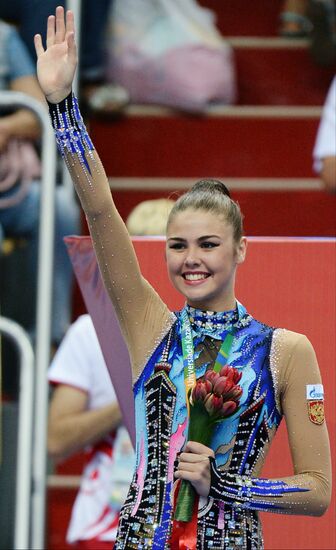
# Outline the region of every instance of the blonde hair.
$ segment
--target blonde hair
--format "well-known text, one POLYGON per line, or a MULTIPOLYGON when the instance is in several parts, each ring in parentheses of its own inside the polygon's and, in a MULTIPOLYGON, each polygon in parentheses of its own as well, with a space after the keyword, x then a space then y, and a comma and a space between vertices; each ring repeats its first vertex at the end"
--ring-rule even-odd
POLYGON ((126 223, 127 229, 131 235, 145 236, 146 235, 165 235, 168 217, 171 210, 175 203, 172 199, 161 198, 160 199, 156 199, 144 201, 135 206, 128 217, 126 223))
POLYGON ((243 226, 243 216, 238 203, 231 199, 230 193, 226 186, 221 181, 214 179, 204 179, 196 182, 191 189, 179 197, 170 212, 167 225, 168 227, 175 215, 188 209, 201 210, 214 213, 219 215, 233 227, 233 235, 235 242, 239 242, 244 233, 243 226))

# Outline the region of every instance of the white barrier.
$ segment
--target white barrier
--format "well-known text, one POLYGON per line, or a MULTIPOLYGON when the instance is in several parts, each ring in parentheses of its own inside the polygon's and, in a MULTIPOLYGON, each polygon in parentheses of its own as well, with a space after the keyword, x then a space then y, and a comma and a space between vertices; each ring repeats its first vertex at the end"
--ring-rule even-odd
MULTIPOLYGON (((20 550, 27 548, 40 549, 44 547, 45 504, 46 484, 46 439, 48 404, 48 392, 47 371, 49 363, 50 345, 52 281, 53 264, 54 222, 56 159, 56 145, 47 110, 41 103, 27 95, 19 92, 1 91, 0 96, 0 107, 24 107, 33 111, 39 120, 42 128, 41 159, 42 168, 40 214, 38 260, 37 293, 36 315, 37 315, 35 380, 34 395, 34 419, 32 469, 31 520, 31 540, 28 546, 19 546, 20 550)), ((22 386, 21 391, 25 391, 22 386)))
POLYGON ((20 379, 17 451, 15 500, 14 545, 14 550, 25 550, 29 548, 30 515, 31 509, 30 503, 31 493, 31 484, 32 478, 31 474, 32 452, 33 416, 34 378, 34 353, 28 336, 21 326, 14 322, 4 317, 0 317, 0 332, 9 337, 14 343, 18 349, 20 362, 20 379))

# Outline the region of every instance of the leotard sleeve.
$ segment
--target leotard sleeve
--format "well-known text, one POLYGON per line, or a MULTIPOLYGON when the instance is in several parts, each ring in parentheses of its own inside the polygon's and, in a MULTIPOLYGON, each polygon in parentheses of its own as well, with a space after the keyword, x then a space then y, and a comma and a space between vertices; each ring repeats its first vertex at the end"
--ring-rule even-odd
POLYGON ((211 487, 209 496, 239 508, 291 514, 298 514, 319 516, 323 514, 329 505, 331 494, 331 471, 329 442, 326 425, 323 419, 323 401, 321 397, 321 378, 314 350, 311 344, 305 336, 288 331, 283 331, 279 337, 274 350, 273 367, 278 373, 278 387, 280 404, 285 418, 294 470, 294 476, 278 479, 268 479, 257 477, 231 474, 226 471, 219 470, 214 459, 210 459, 211 479, 211 487), (321 399, 311 400, 313 391, 321 399))
POLYGON ((59 150, 67 165, 86 217, 100 269, 106 289, 117 313, 118 319, 130 352, 134 378, 138 376, 149 353, 163 334, 168 331, 174 320, 174 316, 151 286, 141 274, 134 249, 126 227, 114 204, 106 175, 100 159, 88 134, 81 116, 76 98, 71 94, 58 105, 49 104, 49 110, 59 150))

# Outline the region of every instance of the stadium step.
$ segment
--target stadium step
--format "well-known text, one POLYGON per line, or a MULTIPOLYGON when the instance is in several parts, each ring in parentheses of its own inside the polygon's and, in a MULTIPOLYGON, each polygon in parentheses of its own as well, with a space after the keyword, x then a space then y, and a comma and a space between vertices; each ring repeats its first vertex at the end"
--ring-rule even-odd
POLYGON ((274 38, 261 39, 255 38, 239 38, 231 40, 233 47, 237 78, 238 90, 237 102, 241 105, 290 105, 294 106, 315 105, 323 105, 326 93, 335 72, 335 67, 322 67, 313 63, 306 41, 299 41, 274 38))
MULTIPOLYGON (((336 235, 336 197, 330 196, 318 188, 318 180, 308 179, 289 180, 293 186, 288 188, 288 180, 274 179, 259 179, 255 181, 247 179, 231 179, 226 180, 222 178, 231 190, 233 198, 238 201, 245 216, 245 233, 250 236, 322 236, 328 237, 336 235)), ((176 198, 178 193, 187 188, 194 182, 195 178, 176 179, 178 178, 166 179, 110 178, 115 203, 122 217, 126 220, 133 207, 143 200, 149 200, 164 197, 176 198)))
POLYGON ((252 35, 257 36, 268 36, 277 35, 279 24, 279 17, 283 4, 282 0, 254 0, 252 3, 245 0, 227 0, 220 2, 217 0, 199 0, 199 4, 204 7, 211 9, 216 15, 216 23, 223 36, 248 36, 252 35))
POLYGON ((91 134, 109 177, 201 177, 206 176, 230 178, 312 178, 312 152, 321 111, 320 108, 296 107, 234 107, 210 108, 205 116, 186 116, 166 109, 133 106, 128 110, 128 116, 112 121, 97 118, 91 121, 91 134))

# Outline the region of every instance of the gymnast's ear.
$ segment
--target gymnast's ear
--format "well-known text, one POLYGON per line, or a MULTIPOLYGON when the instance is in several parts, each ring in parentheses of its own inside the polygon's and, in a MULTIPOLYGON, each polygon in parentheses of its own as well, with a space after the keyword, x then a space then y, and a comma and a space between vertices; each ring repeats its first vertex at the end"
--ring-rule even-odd
POLYGON ((236 246, 236 259, 237 265, 242 264, 245 260, 247 249, 247 238, 244 236, 240 238, 239 242, 236 246))

